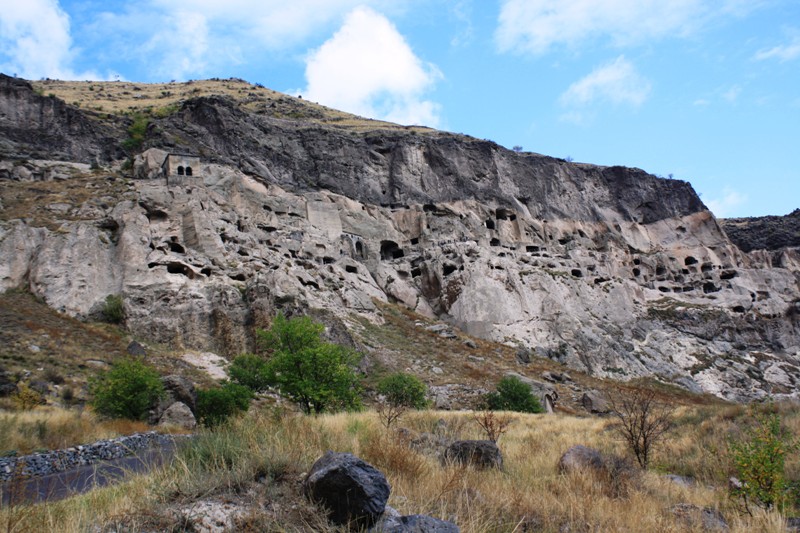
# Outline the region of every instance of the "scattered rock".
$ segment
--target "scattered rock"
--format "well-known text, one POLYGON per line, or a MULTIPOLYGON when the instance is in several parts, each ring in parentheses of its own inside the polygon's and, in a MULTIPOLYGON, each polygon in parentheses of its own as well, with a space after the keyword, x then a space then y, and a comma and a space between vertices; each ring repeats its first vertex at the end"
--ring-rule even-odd
POLYGON ((197 501, 176 511, 182 518, 183 526, 182 530, 191 531, 197 533, 222 533, 235 530, 236 520, 246 515, 248 510, 241 506, 234 503, 213 501, 197 501))
POLYGON ((188 430, 192 430, 196 428, 197 424, 195 417, 190 408, 184 402, 175 402, 167 408, 160 417, 158 425, 163 426, 177 426, 188 430))
POLYGON ((432 457, 441 457, 443 453, 452 442, 444 436, 426 432, 423 432, 409 441, 409 446, 416 451, 432 457))
POLYGON ((478 468, 502 468, 503 464, 503 460, 502 455, 496 443, 488 440, 462 440, 454 442, 447 447, 443 455, 443 461, 474 466, 478 468))
POLYGON ((600 470, 604 468, 604 462, 602 454, 597 450, 581 445, 575 445, 568 449, 561 457, 558 464, 558 470, 563 473, 590 470, 600 470))
POLYGON ((629 495, 632 489, 637 488, 639 484, 641 471, 628 460, 614 455, 607 456, 596 450, 582 445, 571 446, 563 455, 558 462, 558 470, 563 473, 587 473, 596 477, 603 485, 607 493, 613 497, 623 497, 629 495))
POLYGON ((33 353, 37 353, 41 351, 41 348, 37 345, 31 344, 29 347, 29 351, 31 351, 33 353))
POLYGON ((703 531, 727 531, 730 529, 722 514, 717 510, 706 507, 702 508, 693 504, 681 503, 670 508, 670 512, 680 521, 693 530, 700 528, 703 531))
POLYGON ((373 531, 384 533, 459 533, 460 529, 454 523, 424 515, 407 515, 409 516, 388 517, 377 526, 373 531))
POLYGON ((477 343, 470 339, 466 339, 464 342, 464 345, 472 349, 477 349, 478 346, 477 343))
POLYGON ((134 340, 129 343, 126 349, 128 354, 132 356, 139 357, 144 357, 147 355, 144 347, 138 342, 134 340))
POLYGON ((532 353, 530 349, 523 346, 519 346, 516 351, 516 359, 518 363, 523 364, 529 364, 531 361, 531 357, 532 353))
POLYGON ((666 474, 661 477, 677 485, 684 487, 692 487, 696 485, 695 479, 691 477, 672 474, 666 474))
POLYGON ((348 525, 358 527, 369 527, 376 523, 384 511, 390 492, 390 487, 384 475, 372 466, 351 454, 329 451, 314 463, 303 484, 305 493, 311 500, 328 508, 330 520, 338 525, 348 525))
POLYGON ((225 369, 228 363, 224 358, 211 352, 206 352, 202 353, 186 353, 180 357, 182 360, 206 372, 211 377, 218 380, 222 380, 227 379, 227 374, 225 369))
POLYGON ((5 373, 0 372, 0 397, 5 397, 9 396, 13 394, 17 391, 17 387, 16 383, 11 380, 5 373))
POLYGON ((589 412, 593 414, 606 414, 610 412, 610 409, 607 401, 601 393, 593 390, 584 393, 581 399, 581 402, 584 408, 589 412))
POLYGON ((796 533, 800 532, 800 517, 788 517, 785 519, 787 532, 792 533, 796 533))

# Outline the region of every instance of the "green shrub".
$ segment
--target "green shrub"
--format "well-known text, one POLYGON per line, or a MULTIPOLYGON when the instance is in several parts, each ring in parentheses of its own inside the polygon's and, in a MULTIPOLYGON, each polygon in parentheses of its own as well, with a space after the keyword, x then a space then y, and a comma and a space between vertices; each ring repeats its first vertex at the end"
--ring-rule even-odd
POLYGON ((132 124, 128 128, 128 139, 122 142, 123 147, 128 150, 136 150, 140 148, 144 142, 150 119, 147 115, 138 113, 134 116, 132 124))
POLYGON ((115 323, 121 323, 124 317, 124 309, 123 300, 121 295, 108 295, 104 302, 102 311, 103 315, 108 322, 115 323))
POLYGON ((154 369, 137 360, 131 359, 124 359, 114 363, 111 369, 90 382, 91 403, 97 412, 108 417, 141 420, 146 418, 149 410, 164 394, 164 388, 158 372, 154 369))
POLYGON ((254 392, 260 392, 265 390, 270 386, 269 371, 269 366, 266 360, 257 355, 249 354, 243 354, 235 358, 232 362, 227 371, 232 381, 248 388, 254 392))
POLYGON ((299 404, 305 413, 357 409, 361 407, 360 394, 361 388, 355 370, 359 355, 343 346, 323 341, 321 337, 324 327, 307 317, 299 317, 288 320, 278 313, 270 330, 257 332, 261 348, 272 352, 268 362, 268 379, 281 393, 299 404))
POLYGON ((426 397, 427 387, 420 379, 415 376, 401 372, 390 375, 383 378, 379 382, 377 388, 378 392, 383 395, 388 403, 394 406, 416 409, 424 409, 428 404, 426 397))
POLYGON ((748 501, 768 509, 777 506, 781 509, 785 502, 789 486, 785 476, 785 463, 788 455, 798 450, 798 444, 787 431, 782 428, 779 414, 775 413, 754 414, 755 425, 746 429, 744 439, 729 441, 728 448, 736 475, 742 483, 741 487, 732 489, 734 495, 742 497, 747 507, 748 501))
POLYGON ((220 387, 198 390, 196 408, 198 418, 200 422, 207 427, 215 427, 223 423, 229 418, 234 415, 248 410, 252 396, 252 391, 246 386, 230 382, 226 382, 220 387))
POLYGON ((490 410, 504 410, 531 413, 540 413, 544 411, 540 404, 539 400, 532 394, 531 387, 523 382, 517 376, 506 376, 498 383, 496 392, 488 393, 485 399, 487 405, 490 410))

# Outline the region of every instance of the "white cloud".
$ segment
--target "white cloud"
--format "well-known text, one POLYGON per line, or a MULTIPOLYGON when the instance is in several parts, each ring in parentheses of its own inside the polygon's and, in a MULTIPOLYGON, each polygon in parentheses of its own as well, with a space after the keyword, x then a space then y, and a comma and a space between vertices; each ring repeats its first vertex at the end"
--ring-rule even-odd
POLYGON ((162 26, 162 30, 152 36, 138 51, 145 56, 154 57, 159 57, 159 63, 154 67, 154 72, 164 78, 175 79, 185 79, 190 77, 194 74, 205 72, 207 68, 207 59, 209 55, 209 34, 208 21, 204 15, 192 12, 178 14, 162 26))
POLYGON ((311 53, 307 60, 306 69, 307 88, 303 94, 307 99, 363 116, 411 124, 438 125, 438 104, 424 99, 424 94, 441 75, 435 66, 423 63, 414 53, 401 34, 384 16, 366 7, 359 7, 349 14, 341 28, 319 48, 311 53))
POLYGON ((89 72, 77 73, 70 68, 73 56, 69 17, 61 8, 57 0, 27 0, 23 2, 7 2, 0 10, 0 69, 9 74, 16 74, 21 77, 31 79, 46 77, 62 79, 98 79, 97 75, 89 72))
POLYGON ((722 93, 722 98, 729 103, 735 103, 742 91, 741 87, 737 85, 732 85, 729 89, 722 93))
POLYGON ((730 217, 733 213, 734 209, 746 203, 748 199, 747 196, 728 187, 723 187, 722 196, 711 199, 705 202, 710 211, 718 218, 730 217))
POLYGON ((102 35, 104 48, 112 48, 117 56, 146 65, 149 73, 173 79, 221 75, 221 71, 230 71, 231 65, 256 62, 258 57, 265 54, 277 55, 295 52, 298 47, 340 25, 343 18, 356 7, 363 5, 385 8, 390 13, 401 13, 412 0, 227 0, 143 0, 138 3, 129 3, 122 11, 101 13, 92 27, 96 35, 102 35))
POLYGON ((800 35, 798 35, 793 37, 789 43, 762 50, 757 53, 754 58, 758 61, 772 59, 776 59, 781 62, 791 61, 800 57, 800 35))
POLYGON ((671 36, 683 36, 691 34, 716 17, 741 16, 759 6, 760 2, 746 2, 741 0, 502 0, 496 37, 497 45, 501 51, 514 51, 541 54, 558 45, 574 46, 587 41, 606 38, 618 46, 638 44, 671 36))
POLYGON ((574 83, 561 95, 560 101, 563 105, 572 106, 588 105, 596 101, 604 101, 616 104, 627 104, 638 106, 644 102, 650 93, 651 85, 649 81, 637 73, 635 67, 622 55, 613 61, 597 68, 585 77, 574 83))

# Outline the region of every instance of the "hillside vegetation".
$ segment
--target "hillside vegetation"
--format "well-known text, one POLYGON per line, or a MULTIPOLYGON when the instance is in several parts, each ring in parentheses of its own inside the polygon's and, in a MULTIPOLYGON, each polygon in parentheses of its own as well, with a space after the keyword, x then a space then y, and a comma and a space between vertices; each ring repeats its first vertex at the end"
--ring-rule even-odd
MULTIPOLYGON (((756 508, 748 515, 727 491, 727 477, 730 473, 727 439, 740 437, 748 412, 742 407, 682 409, 677 420, 677 428, 656 455, 653 468, 639 476, 621 474, 609 477, 558 473, 559 456, 572 445, 583 444, 611 454, 625 455, 625 448, 609 430, 609 419, 510 414, 514 421, 498 442, 505 457, 505 469, 488 471, 442 464, 432 455, 409 445, 409 440, 424 433, 450 438, 482 438, 471 413, 424 411, 407 414, 401 421, 402 433, 386 432, 372 412, 311 417, 278 410, 257 410, 219 430, 201 433, 180 455, 170 468, 65 501, 0 510, 0 524, 12 531, 88 531, 100 526, 101 531, 182 531, 186 512, 206 501, 229 506, 237 531, 336 531, 324 521, 324 514, 303 498, 300 483, 314 460, 328 449, 355 453, 385 473, 393 489, 388 504, 404 514, 424 513, 455 521, 465 533, 527 531, 700 531, 701 525, 671 510, 682 503, 720 511, 734 532, 783 532, 784 522, 781 514, 756 508), (664 472, 693 476, 696 483, 688 487, 663 477, 664 472)), ((783 411, 784 420, 796 434, 800 420, 794 410, 783 411)), ((799 463, 794 455, 788 463, 790 479, 797 479, 799 463)), ((790 502, 787 511, 793 513, 795 502, 790 502)))

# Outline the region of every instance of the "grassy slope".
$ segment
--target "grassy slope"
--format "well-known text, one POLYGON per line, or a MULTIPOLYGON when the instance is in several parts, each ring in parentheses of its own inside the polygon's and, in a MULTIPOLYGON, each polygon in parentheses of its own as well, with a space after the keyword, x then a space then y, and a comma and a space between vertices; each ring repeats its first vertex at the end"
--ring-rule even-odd
POLYGON ((237 79, 217 79, 172 83, 94 82, 48 80, 31 82, 36 90, 45 95, 54 95, 70 104, 92 111, 117 115, 142 113, 147 114, 166 115, 175 111, 184 100, 203 96, 220 95, 233 98, 248 110, 281 119, 300 120, 313 124, 322 124, 355 131, 401 129, 434 134, 437 130, 421 127, 406 127, 387 122, 363 118, 278 92, 237 79))

